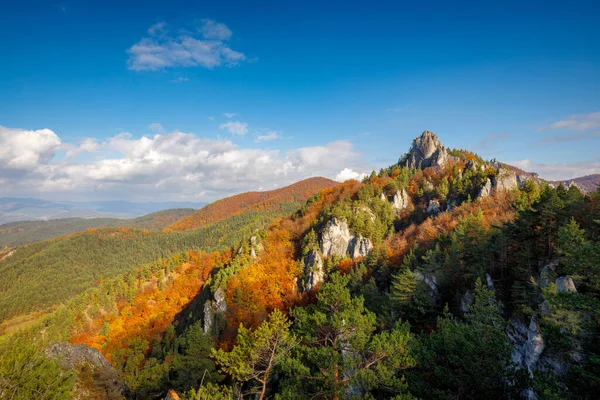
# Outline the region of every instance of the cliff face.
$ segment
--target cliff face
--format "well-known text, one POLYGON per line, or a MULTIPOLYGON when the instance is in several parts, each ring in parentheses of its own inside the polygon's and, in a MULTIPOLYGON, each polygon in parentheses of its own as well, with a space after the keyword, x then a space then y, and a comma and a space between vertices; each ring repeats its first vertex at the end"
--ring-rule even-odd
POLYGON ((436 135, 429 131, 424 131, 421 136, 417 137, 414 141, 408 153, 400 160, 399 165, 411 168, 425 168, 435 166, 444 166, 452 157, 447 150, 441 143, 436 135))

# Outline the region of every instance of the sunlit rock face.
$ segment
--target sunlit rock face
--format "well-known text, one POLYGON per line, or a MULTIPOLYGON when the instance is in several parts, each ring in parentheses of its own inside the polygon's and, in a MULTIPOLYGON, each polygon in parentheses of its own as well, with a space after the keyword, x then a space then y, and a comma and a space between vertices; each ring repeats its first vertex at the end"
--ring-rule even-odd
POLYGON ((365 257, 373 247, 370 240, 359 235, 355 235, 351 233, 346 222, 333 217, 326 225, 321 234, 321 252, 324 257, 330 257, 334 255, 345 257, 348 256, 354 259, 361 257, 365 257))
POLYGON ((424 131, 421 136, 415 139, 409 151, 400 161, 400 165, 412 168, 425 168, 435 166, 444 166, 452 158, 445 147, 441 143, 436 135, 429 131, 424 131))

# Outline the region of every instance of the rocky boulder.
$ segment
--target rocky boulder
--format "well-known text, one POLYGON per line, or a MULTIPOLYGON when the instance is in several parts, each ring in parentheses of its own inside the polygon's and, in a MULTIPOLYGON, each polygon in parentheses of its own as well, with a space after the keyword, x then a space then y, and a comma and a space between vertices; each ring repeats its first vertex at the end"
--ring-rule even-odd
POLYGON ((214 294, 214 300, 207 300, 204 305, 204 334, 213 334, 213 328, 215 324, 216 318, 219 313, 225 313, 227 310, 227 306, 224 291, 219 287, 214 294))
POLYGON ((481 199, 487 197, 491 194, 492 190, 492 183, 490 179, 488 178, 486 181, 486 182, 482 188, 480 190, 477 196, 477 199, 481 199))
POLYGON ((564 276, 560 276, 562 277, 558 277, 555 281, 557 292, 575 293, 578 291, 577 290, 573 281, 570 277, 564 276))
POLYGON ((505 169, 501 169, 497 176, 494 177, 492 183, 493 189, 498 191, 509 190, 519 187, 519 183, 515 172, 505 169))
POLYGON ((398 190, 394 195, 392 199, 391 204, 392 208, 397 212, 401 212, 409 206, 409 198, 408 194, 405 189, 401 189, 403 190, 398 190))
POLYGON ((321 252, 324 257, 330 257, 334 255, 345 256, 347 252, 348 246, 353 238, 353 236, 350 232, 347 224, 345 221, 341 221, 336 218, 332 218, 326 225, 322 232, 321 239, 321 252))
POLYGON ((349 256, 355 259, 358 257, 365 257, 373 247, 370 240, 359 235, 357 236, 351 233, 345 221, 341 221, 334 217, 326 225, 321 234, 321 252, 325 258, 335 255, 343 257, 349 256))
POLYGON ((429 131, 424 131, 421 136, 420 136, 413 141, 412 146, 407 154, 400 160, 399 165, 411 168, 425 168, 435 166, 444 166, 451 157, 445 147, 441 143, 436 135, 429 131))
POLYGON ((373 246, 370 240, 359 235, 353 238, 350 243, 348 249, 348 253, 353 260, 366 257, 373 248, 373 246))
POLYGON ((524 325, 520 320, 512 320, 507 329, 507 335, 513 347, 511 358, 514 363, 518 366, 526 369, 532 376, 542 353, 544 351, 545 345, 542 335, 541 330, 532 317, 528 325, 524 325))
POLYGON ((310 291, 314 289, 317 285, 323 282, 324 278, 324 272, 323 261, 319 253, 315 250, 311 250, 305 258, 304 260, 305 270, 305 277, 304 287, 305 291, 310 291))
POLYGON ((100 398, 105 399, 125 399, 124 395, 128 392, 125 384, 120 381, 120 377, 118 372, 99 351, 84 344, 72 344, 64 342, 59 342, 51 345, 45 350, 45 354, 50 358, 58 360, 61 367, 66 369, 75 370, 76 376, 73 394, 73 398, 77 400, 82 399, 100 398))

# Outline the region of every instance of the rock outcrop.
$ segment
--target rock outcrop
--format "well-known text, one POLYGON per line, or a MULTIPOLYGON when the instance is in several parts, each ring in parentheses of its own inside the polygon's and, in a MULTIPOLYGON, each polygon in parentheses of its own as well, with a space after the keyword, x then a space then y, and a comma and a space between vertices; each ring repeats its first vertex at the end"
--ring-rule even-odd
POLYGON ((439 201, 435 199, 433 199, 429 201, 427 209, 427 213, 430 214, 437 214, 441 212, 441 206, 439 201))
POLYGON ((555 281, 556 287, 557 292, 575 293, 578 291, 577 290, 573 281, 570 277, 564 276, 560 276, 562 277, 558 277, 555 281))
POLYGON ((310 291, 314 289, 317 285, 323 282, 324 278, 324 272, 323 261, 317 250, 312 249, 304 259, 305 270, 305 274, 304 291, 310 291))
POLYGON ((505 169, 500 169, 499 173, 493 179, 492 185, 494 190, 498 191, 507 190, 511 190, 520 186, 515 172, 505 169))
POLYGON ((486 181, 486 182, 482 188, 480 190, 477 196, 477 199, 481 199, 487 197, 491 194, 492 190, 492 183, 490 179, 488 178, 486 181))
POLYGON ((330 257, 335 255, 344 257, 349 256, 355 259, 358 257, 365 257, 373 247, 370 240, 359 235, 356 236, 350 232, 347 223, 336 218, 332 218, 326 225, 321 234, 321 252, 324 257, 330 257))
POLYGON ((403 190, 398 190, 394 195, 392 200, 391 203, 392 208, 397 212, 401 212, 409 206, 409 198, 408 194, 405 189, 401 189, 403 190))
POLYGON ((214 294, 214 300, 207 300, 204 305, 204 334, 213 334, 213 328, 215 325, 216 319, 218 314, 227 312, 227 306, 224 291, 219 287, 214 294))
POLYGON ((517 320, 512 320, 507 330, 508 337, 513 347, 511 358, 516 365, 526 369, 532 376, 543 350, 544 352, 545 345, 540 328, 532 317, 528 326, 517 320))
POLYGON ((429 131, 424 131, 421 136, 420 136, 414 140, 412 146, 407 154, 403 156, 399 163, 402 166, 406 166, 410 168, 425 168, 435 166, 443 166, 452 158, 445 147, 441 143, 436 135, 429 131))
POLYGON ((112 399, 123 399, 127 391, 126 385, 120 381, 118 372, 99 351, 84 344, 72 344, 64 342, 59 342, 51 345, 45 350, 45 354, 50 358, 57 359, 62 367, 66 369, 75 370, 76 374, 75 384, 73 393, 74 399, 89 399, 93 398, 112 399))

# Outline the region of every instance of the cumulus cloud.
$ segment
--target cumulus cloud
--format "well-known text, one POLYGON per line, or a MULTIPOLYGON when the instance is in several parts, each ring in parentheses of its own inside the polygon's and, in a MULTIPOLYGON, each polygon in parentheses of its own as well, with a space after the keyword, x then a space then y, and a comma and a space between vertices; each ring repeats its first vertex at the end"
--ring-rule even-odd
POLYGON ((543 178, 547 180, 565 180, 592 174, 596 174, 600 173, 600 160, 596 160, 573 163, 537 163, 527 159, 507 163, 530 172, 537 172, 543 178))
POLYGON ((159 123, 152 123, 148 125, 148 128, 152 131, 158 133, 164 133, 165 131, 164 127, 159 123))
POLYGON ((361 168, 360 155, 355 152, 351 143, 343 141, 285 151, 239 147, 230 141, 204 138, 178 131, 141 137, 135 137, 128 133, 122 133, 99 143, 93 139, 85 139, 78 144, 64 144, 56 134, 49 130, 31 131, 0 128, 0 178, 3 182, 3 190, 8 195, 51 195, 55 197, 88 196, 92 192, 97 197, 117 199, 154 200, 186 200, 209 201, 248 190, 266 190, 287 185, 310 176, 336 177, 341 169, 346 176, 358 176, 351 173, 361 168), (93 157, 79 158, 67 157, 60 159, 53 156, 66 145, 70 145, 72 154, 85 151, 92 153, 93 157), (18 166, 19 174, 14 172, 18 166))
POLYGON ((578 114, 572 115, 562 120, 557 121, 551 124, 540 127, 538 131, 556 130, 558 129, 562 130, 581 131, 600 128, 600 111, 587 114, 578 114))
POLYGON ((245 135, 248 131, 248 124, 246 123, 241 122, 237 121, 230 121, 228 122, 220 125, 218 129, 230 131, 231 134, 236 135, 245 135))
POLYGON ((48 164, 50 162, 61 145, 61 140, 51 129, 31 130, 13 129, 0 126, 0 170, 5 172, 10 171, 23 173, 29 173, 37 171, 40 166, 48 164))
POLYGON ((353 170, 349 168, 345 168, 342 170, 336 175, 335 180, 341 182, 342 182, 353 179, 355 180, 359 180, 359 181, 365 178, 368 174, 363 172, 364 173, 360 173, 353 170))
POLYGON ((128 68, 135 71, 141 71, 148 70, 152 71, 175 67, 195 67, 214 68, 220 66, 235 66, 246 60, 246 56, 242 53, 234 50, 227 43, 232 35, 231 31, 225 24, 204 18, 194 30, 176 34, 171 34, 166 28, 166 23, 162 22, 155 24, 148 29, 148 36, 143 38, 127 50, 129 56, 128 63, 128 68))
POLYGON ((271 141, 276 140, 281 138, 281 135, 276 131, 269 131, 264 134, 260 135, 256 138, 255 142, 260 143, 260 142, 271 141))

